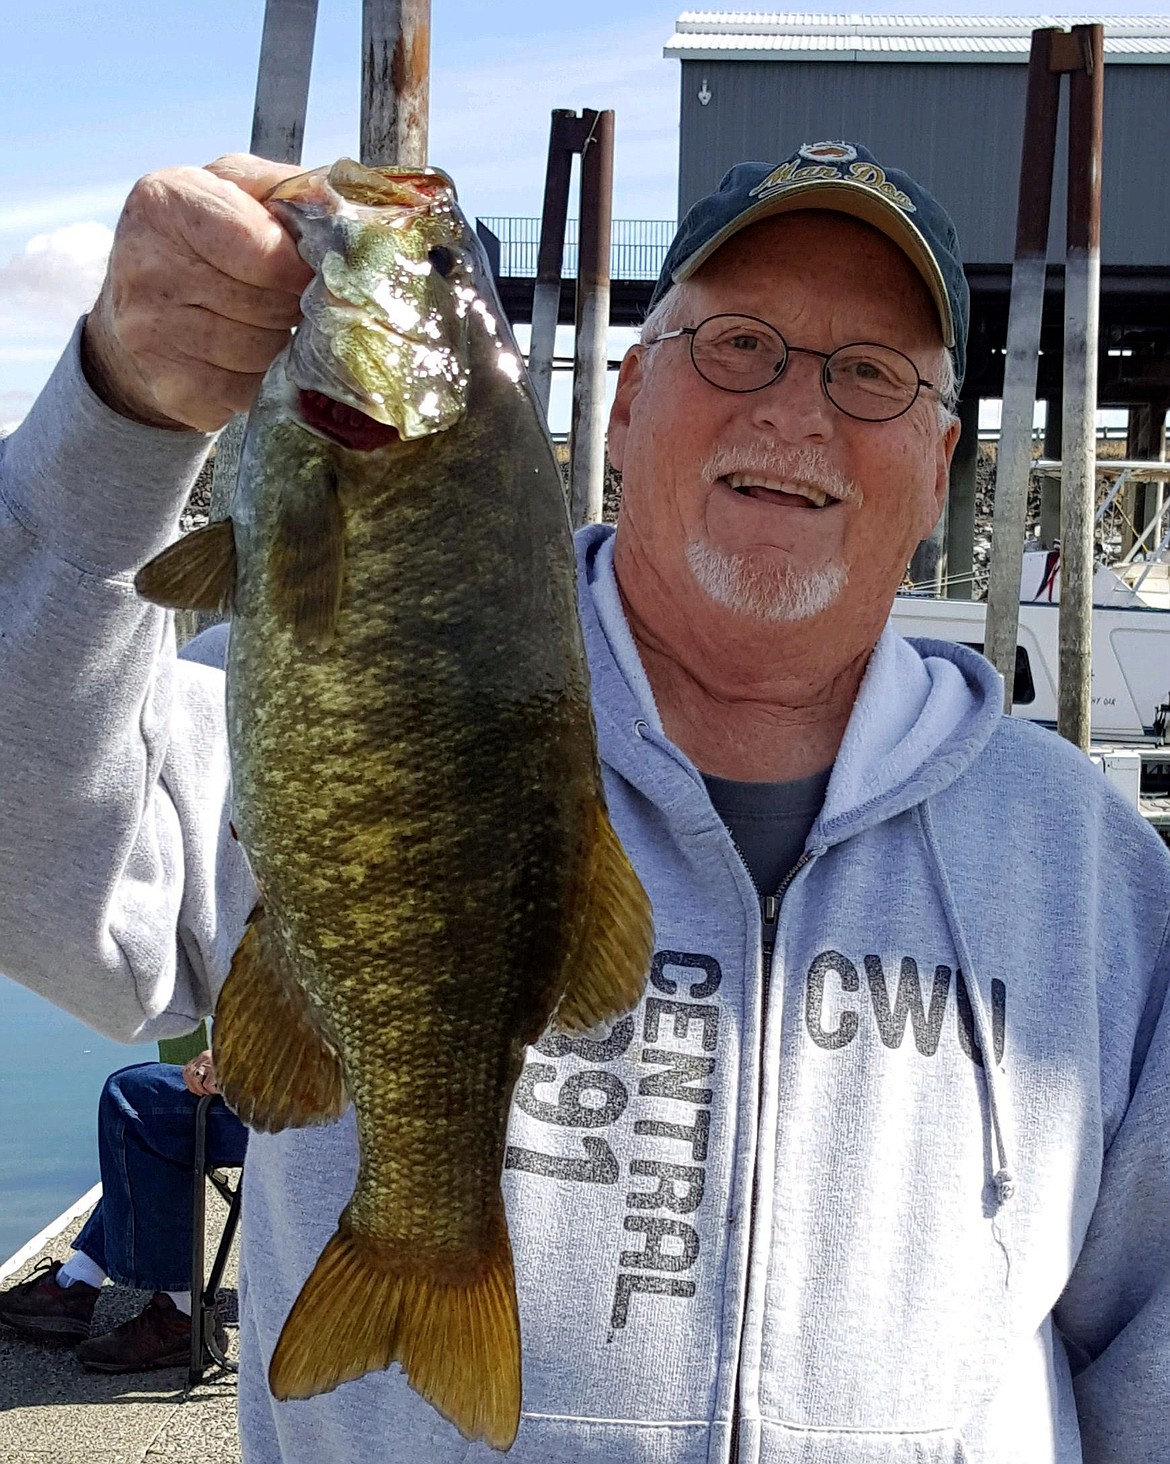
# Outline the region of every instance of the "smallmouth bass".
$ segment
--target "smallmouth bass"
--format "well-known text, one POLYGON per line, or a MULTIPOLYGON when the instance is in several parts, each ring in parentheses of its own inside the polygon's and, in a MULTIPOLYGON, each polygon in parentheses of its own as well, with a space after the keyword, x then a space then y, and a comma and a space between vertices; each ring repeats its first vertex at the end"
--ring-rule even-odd
POLYGON ((392 1363, 467 1437, 506 1450, 516 1436, 521 1402, 521 1350, 512 1260, 500 1188, 509 1106, 526 1048, 550 1024, 583 1031, 633 1008, 641 996, 653 941, 648 901, 605 815, 576 602, 575 563, 559 474, 540 412, 499 307, 480 245, 458 210, 451 181, 436 170, 366 169, 346 160, 281 183, 266 200, 316 272, 302 300, 304 322, 267 374, 248 424, 230 515, 169 547, 138 574, 139 592, 173 608, 231 607, 227 700, 235 825, 261 896, 215 1009, 215 1070, 226 1101, 259 1131, 333 1121, 355 1104, 361 1165, 353 1197, 286 1321, 268 1375, 276 1398, 307 1397, 392 1363))

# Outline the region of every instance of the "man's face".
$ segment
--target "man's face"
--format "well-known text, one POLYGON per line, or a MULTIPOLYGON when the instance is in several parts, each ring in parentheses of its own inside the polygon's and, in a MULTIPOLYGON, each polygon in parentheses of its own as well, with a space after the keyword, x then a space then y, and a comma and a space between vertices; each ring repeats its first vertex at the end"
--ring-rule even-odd
MULTIPOLYGON (((624 476, 619 547, 628 573, 648 576, 673 597, 730 605, 739 613, 765 621, 844 616, 881 626, 916 545, 931 532, 941 512, 958 426, 941 422, 936 393, 923 389, 908 413, 888 422, 855 421, 838 410, 822 391, 820 359, 794 352, 780 380, 754 393, 730 393, 706 382, 690 363, 689 336, 633 349, 623 366, 609 430, 610 458, 624 476), (798 488, 829 492, 830 503, 817 508, 798 488)), ((757 316, 777 329, 791 346, 827 352, 856 341, 891 345, 911 359, 924 379, 936 380, 942 341, 938 317, 924 284, 905 256, 885 236, 849 218, 825 212, 804 212, 762 221, 734 236, 682 289, 682 310, 673 325, 695 325, 714 313, 757 316)))

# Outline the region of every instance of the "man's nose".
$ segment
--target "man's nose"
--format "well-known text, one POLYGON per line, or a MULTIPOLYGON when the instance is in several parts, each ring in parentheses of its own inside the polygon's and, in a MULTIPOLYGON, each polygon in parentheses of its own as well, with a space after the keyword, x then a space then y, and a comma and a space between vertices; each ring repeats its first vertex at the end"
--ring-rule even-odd
POLYGON ((792 351, 780 376, 766 387, 749 395, 751 419, 760 429, 789 442, 825 442, 833 435, 835 411, 824 390, 822 379, 823 360, 814 354, 792 351))

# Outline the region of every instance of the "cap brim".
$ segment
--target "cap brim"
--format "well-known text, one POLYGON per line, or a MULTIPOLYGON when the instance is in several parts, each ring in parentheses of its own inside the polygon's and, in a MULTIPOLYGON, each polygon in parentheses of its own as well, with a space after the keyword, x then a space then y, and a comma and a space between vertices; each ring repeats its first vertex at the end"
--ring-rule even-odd
POLYGON ((676 284, 686 280, 724 244, 744 228, 762 219, 796 211, 823 209, 849 215, 873 227, 890 239, 907 256, 927 285, 939 315, 946 347, 952 350, 956 344, 955 324, 946 286, 939 266, 923 235, 903 210, 862 184, 850 181, 817 179, 785 186, 781 194, 759 202, 737 216, 674 271, 673 279, 676 284))

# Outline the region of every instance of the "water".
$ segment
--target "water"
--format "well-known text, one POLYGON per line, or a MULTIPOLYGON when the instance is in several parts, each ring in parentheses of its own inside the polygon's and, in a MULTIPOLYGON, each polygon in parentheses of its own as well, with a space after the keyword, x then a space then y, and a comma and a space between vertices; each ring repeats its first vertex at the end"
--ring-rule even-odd
POLYGON ((157 1060, 157 1046, 125 1045, 109 1040, 27 990, 0 975, 0 1262, 4 1261, 99 1180, 95 1108, 104 1080, 111 1072, 134 1063, 157 1060))

